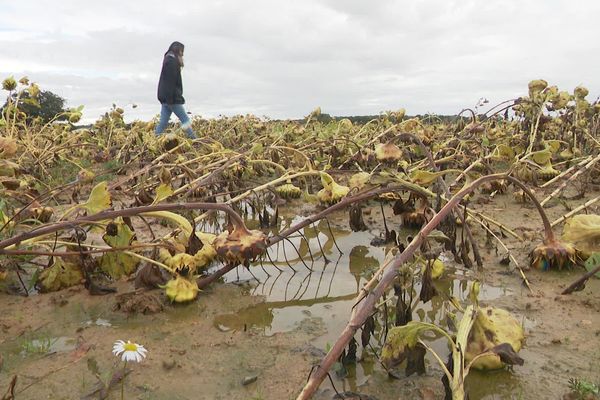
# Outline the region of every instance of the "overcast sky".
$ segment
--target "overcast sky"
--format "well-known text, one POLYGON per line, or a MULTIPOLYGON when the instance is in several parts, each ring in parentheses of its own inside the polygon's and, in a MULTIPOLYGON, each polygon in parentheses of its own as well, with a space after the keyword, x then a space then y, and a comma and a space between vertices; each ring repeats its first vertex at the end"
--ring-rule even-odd
POLYGON ((600 0, 459 0, 413 1, 319 0, 189 1, 127 0, 79 1, 0 0, 0 76, 25 76, 67 99, 70 106, 85 105, 85 120, 94 120, 114 103, 126 109, 127 119, 150 119, 159 112, 156 90, 163 54, 174 39, 185 43, 184 94, 188 111, 205 117, 249 113, 277 118, 294 118, 306 115, 317 106, 331 115, 365 115, 406 107, 408 114, 427 113, 450 114, 475 105, 482 96, 495 103, 526 94, 528 81, 539 77, 570 91, 580 83, 589 88, 591 102, 600 94, 600 0))

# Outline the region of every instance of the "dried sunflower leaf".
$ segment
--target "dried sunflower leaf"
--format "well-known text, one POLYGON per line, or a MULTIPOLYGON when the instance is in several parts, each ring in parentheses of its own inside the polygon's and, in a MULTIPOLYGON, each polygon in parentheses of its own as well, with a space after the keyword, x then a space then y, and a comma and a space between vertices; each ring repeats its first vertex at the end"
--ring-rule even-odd
POLYGON ((111 198, 110 194, 108 190, 108 185, 106 181, 104 181, 97 184, 92 190, 89 197, 87 202, 81 205, 81 207, 87 210, 89 214, 95 214, 110 208, 111 204, 111 198))
POLYGON ((38 284, 40 291, 45 292, 56 291, 79 284, 83 281, 84 277, 80 266, 72 263, 65 262, 62 258, 56 257, 50 267, 43 270, 39 275, 38 284))
POLYGON ((170 184, 161 183, 157 188, 156 191, 155 198, 152 204, 157 204, 171 196, 174 193, 172 188, 170 184))
MULTIPOLYGON (((134 272, 139 263, 139 259, 129 254, 122 252, 107 252, 102 255, 99 260, 100 268, 114 279, 118 279, 123 276, 127 276, 134 272)), ((118 218, 107 225, 106 232, 103 236, 104 241, 113 248, 122 248, 131 245, 135 238, 135 234, 128 225, 124 222, 122 218, 118 218)))
POLYGON ((600 215, 592 214, 586 215, 577 215, 567 220, 563 229, 562 240, 574 244, 577 249, 587 256, 600 251, 600 215))

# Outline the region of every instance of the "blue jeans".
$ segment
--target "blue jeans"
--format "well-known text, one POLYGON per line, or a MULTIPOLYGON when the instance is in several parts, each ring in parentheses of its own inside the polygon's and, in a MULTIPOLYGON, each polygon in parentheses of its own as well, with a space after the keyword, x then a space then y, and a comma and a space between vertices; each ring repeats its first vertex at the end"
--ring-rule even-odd
POLYGON ((182 124, 182 128, 186 131, 188 137, 193 139, 197 137, 191 127, 191 121, 187 115, 183 104, 164 104, 164 102, 161 106, 160 119, 159 123, 156 127, 155 132, 159 136, 166 128, 170 119, 171 114, 174 113, 178 117, 182 124))

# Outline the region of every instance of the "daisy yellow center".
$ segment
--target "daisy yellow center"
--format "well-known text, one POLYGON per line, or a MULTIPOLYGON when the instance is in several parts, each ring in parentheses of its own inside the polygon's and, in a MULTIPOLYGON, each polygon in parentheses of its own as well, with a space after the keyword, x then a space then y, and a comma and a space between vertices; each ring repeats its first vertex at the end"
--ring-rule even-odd
POLYGON ((125 343, 123 347, 125 351, 132 351, 134 352, 138 350, 138 348, 136 344, 134 343, 125 343))

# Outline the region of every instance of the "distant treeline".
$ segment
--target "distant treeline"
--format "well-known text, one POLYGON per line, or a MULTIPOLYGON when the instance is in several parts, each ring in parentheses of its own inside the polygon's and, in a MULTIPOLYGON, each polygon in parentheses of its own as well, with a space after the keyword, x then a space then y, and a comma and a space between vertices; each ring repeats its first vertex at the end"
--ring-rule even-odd
MULTIPOLYGON (((383 118, 384 114, 376 115, 343 116, 332 116, 326 113, 321 113, 321 114, 312 118, 321 122, 326 123, 333 121, 339 121, 343 119, 348 119, 354 124, 362 125, 373 119, 383 118)), ((423 121, 428 122, 428 120, 432 122, 452 123, 457 121, 459 119, 466 121, 470 120, 470 116, 446 115, 442 115, 426 114, 422 115, 421 114, 410 116, 406 115, 403 119, 404 120, 416 117, 423 121)), ((297 121, 302 123, 306 122, 306 118, 297 121)), ((391 117, 392 121, 395 117, 391 117)))

